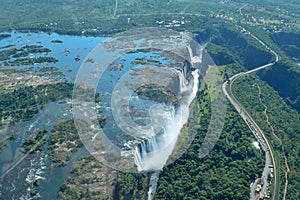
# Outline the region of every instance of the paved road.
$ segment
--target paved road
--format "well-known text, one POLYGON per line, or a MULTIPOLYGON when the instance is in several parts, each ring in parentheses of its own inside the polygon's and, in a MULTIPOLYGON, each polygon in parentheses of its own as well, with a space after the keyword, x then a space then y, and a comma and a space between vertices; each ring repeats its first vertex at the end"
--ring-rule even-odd
MULTIPOLYGON (((250 74, 274 65, 275 63, 279 61, 279 57, 277 53, 271 49, 263 42, 251 33, 248 30, 246 33, 255 39, 275 56, 275 61, 271 63, 255 68, 246 72, 243 72, 236 74, 230 78, 223 84, 222 89, 224 93, 231 103, 239 113, 259 142, 263 148, 266 154, 266 158, 265 167, 262 174, 263 182, 264 182, 263 187, 260 193, 264 193, 267 192, 268 188, 267 178, 270 171, 269 165, 273 165, 274 175, 274 185, 272 199, 274 200, 277 188, 277 184, 276 165, 273 153, 268 141, 265 136, 263 132, 253 119, 242 105, 238 101, 235 97, 232 92, 232 85, 235 81, 235 80, 244 75, 250 74), (229 89, 227 92, 227 87, 229 84, 229 89)), ((257 179, 253 185, 252 184, 250 198, 252 200, 258 199, 259 195, 255 194, 254 190, 258 181, 257 179)))

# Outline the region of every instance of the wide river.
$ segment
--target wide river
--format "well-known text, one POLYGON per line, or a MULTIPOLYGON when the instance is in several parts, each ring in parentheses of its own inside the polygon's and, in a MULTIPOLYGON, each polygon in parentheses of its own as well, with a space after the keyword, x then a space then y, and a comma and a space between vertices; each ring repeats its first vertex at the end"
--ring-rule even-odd
MULTIPOLYGON (((75 159, 87 152, 84 148, 80 149, 73 155, 72 159, 67 166, 55 168, 51 167, 52 162, 48 157, 47 147, 44 152, 39 152, 27 155, 20 152, 20 147, 25 140, 35 131, 45 129, 49 130, 47 135, 49 138, 50 131, 55 124, 60 121, 70 119, 72 116, 70 104, 49 103, 35 118, 30 121, 19 123, 9 127, 3 134, 8 134, 17 133, 17 137, 8 144, 0 153, 0 171, 2 180, 0 183, 0 199, 31 199, 30 192, 30 186, 34 181, 39 179, 40 183, 38 190, 41 199, 56 199, 59 188, 69 176, 71 167, 75 159)), ((89 52, 105 39, 100 37, 90 37, 59 35, 54 33, 50 34, 42 33, 30 33, 8 32, 11 36, 0 41, 0 50, 6 50, 10 48, 20 48, 29 45, 38 45, 51 50, 49 53, 42 53, 30 54, 28 57, 32 58, 42 56, 50 56, 55 58, 59 61, 55 63, 38 64, 26 66, 22 66, 6 67, 2 65, 2 69, 17 69, 15 70, 30 69, 35 72, 45 67, 56 67, 63 74, 60 78, 72 83, 82 62, 89 52), (61 43, 54 43, 55 39, 63 42, 61 43)))
MULTIPOLYGON (((16 124, 3 131, 3 136, 13 134, 17 137, 10 141, 8 145, 0 152, 0 174, 1 178, 0 187, 0 193, 1 199, 31 199, 32 185, 38 179, 40 183, 39 187, 35 187, 37 190, 41 199, 56 199, 58 190, 70 175, 72 164, 77 158, 88 152, 83 147, 73 154, 71 161, 64 167, 53 167, 53 164, 48 155, 48 143, 46 138, 45 150, 26 155, 20 151, 20 146, 38 130, 48 130, 47 139, 51 134, 51 130, 56 123, 73 118, 70 101, 67 103, 60 103, 53 102, 47 105, 44 110, 37 115, 32 120, 16 124)), ((41 33, 29 33, 9 32, 10 37, 0 40, 0 51, 4 51, 13 48, 19 49, 26 46, 35 45, 50 49, 52 52, 30 54, 25 58, 35 58, 43 56, 49 57, 53 57, 59 61, 55 63, 46 63, 23 66, 4 66, 3 61, 0 61, 1 70, 11 69, 16 70, 22 70, 27 69, 38 74, 47 75, 41 69, 48 67, 56 67, 60 73, 59 79, 73 83, 76 77, 82 63, 91 51, 101 43, 110 38, 73 36, 41 33)), ((171 60, 163 56, 156 49, 156 52, 132 52, 117 58, 114 61, 114 65, 107 69, 99 81, 97 88, 102 98, 98 106, 105 116, 108 124, 114 124, 111 108, 107 104, 111 104, 112 92, 116 84, 128 71, 133 69, 142 68, 150 74, 157 73, 142 67, 144 61, 153 65, 159 64, 165 66, 173 65, 171 60)), ((151 100, 138 98, 135 94, 129 103, 129 107, 132 111, 132 115, 136 120, 137 125, 149 123, 150 119, 148 115, 142 110, 148 110, 156 103, 151 100)), ((127 136, 114 134, 120 132, 118 126, 112 125, 103 129, 110 140, 114 141, 116 145, 123 146, 127 136)), ((138 84, 138 78, 136 79, 130 79, 132 85, 138 84)), ((170 74, 166 73, 166 76, 173 74, 174 70, 170 74)), ((16 60, 11 57, 10 61, 16 60)))

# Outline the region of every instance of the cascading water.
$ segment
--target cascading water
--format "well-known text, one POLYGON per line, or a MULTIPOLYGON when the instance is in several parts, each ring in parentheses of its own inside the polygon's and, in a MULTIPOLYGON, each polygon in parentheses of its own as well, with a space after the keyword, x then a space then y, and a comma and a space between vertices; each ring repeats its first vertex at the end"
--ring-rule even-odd
POLYGON ((167 113, 166 119, 167 118, 163 131, 147 139, 143 139, 142 142, 135 147, 134 158, 135 156, 135 162, 137 166, 139 171, 153 171, 150 176, 148 195, 149 200, 153 199, 154 195, 156 189, 159 172, 163 167, 165 165, 175 146, 181 130, 183 126, 187 122, 189 115, 189 106, 192 101, 196 96, 198 89, 198 76, 199 78, 198 70, 192 71, 192 80, 189 84, 185 78, 183 72, 179 72, 181 98, 178 107, 173 106, 167 113))
POLYGON ((180 90, 182 94, 180 102, 176 109, 175 109, 174 105, 166 114, 166 123, 163 130, 157 134, 149 138, 143 139, 135 148, 134 157, 135 155, 135 162, 137 166, 139 171, 151 171, 160 170, 166 163, 168 158, 171 154, 174 148, 181 129, 188 119, 189 115, 189 106, 192 101, 195 97, 198 89, 198 70, 192 71, 193 79, 193 83, 186 83, 185 79, 182 72, 179 73, 180 83, 180 90))
MULTIPOLYGON (((135 162, 137 166, 139 171, 145 171, 160 170, 163 166, 164 165, 166 160, 170 154, 169 153, 169 152, 164 149, 170 140, 171 140, 175 137, 174 132, 167 134, 167 125, 161 132, 147 139, 143 139, 141 143, 138 144, 135 148, 135 162), (162 156, 161 152, 163 154, 167 153, 167 155, 162 156)), ((166 115, 167 123, 174 121, 176 116, 175 113, 175 109, 173 108, 168 112, 166 112, 166 115)))
POLYGON ((81 139, 91 154, 100 161, 115 169, 122 171, 130 171, 150 172, 148 198, 152 199, 156 188, 159 171, 169 162, 173 161, 183 152, 187 142, 185 137, 180 143, 178 141, 182 127, 187 123, 190 114, 189 107, 198 90, 198 70, 192 71, 200 66, 201 60, 202 47, 193 39, 191 34, 174 32, 168 29, 147 28, 129 31, 119 35, 115 38, 107 41, 91 52, 78 73, 76 81, 79 87, 73 94, 74 116, 79 119, 75 123, 81 139), (84 94, 80 88, 90 88, 104 95, 100 105, 105 108, 103 113, 98 113, 91 109, 87 109, 81 102, 95 102, 95 93, 88 91, 84 94), (97 124, 89 127, 98 127, 97 130, 81 126, 82 117, 91 123, 97 123, 99 116, 105 118, 109 123, 102 128, 97 124), (184 146, 178 146, 178 151, 174 150, 177 143, 184 146))

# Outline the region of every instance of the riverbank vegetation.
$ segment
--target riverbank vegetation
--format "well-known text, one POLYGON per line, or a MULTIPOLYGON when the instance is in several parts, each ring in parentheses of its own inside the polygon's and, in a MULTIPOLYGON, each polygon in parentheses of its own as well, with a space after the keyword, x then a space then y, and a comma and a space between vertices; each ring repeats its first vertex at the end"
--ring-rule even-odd
POLYGON ((73 118, 72 120, 68 120, 55 125, 53 129, 51 130, 51 134, 48 141, 49 147, 48 146, 49 152, 49 156, 54 163, 58 166, 65 166, 71 158, 73 153, 83 146, 77 132, 74 122, 73 118))
POLYGON ((9 34, 0 34, 0 40, 11 37, 11 35, 9 34))
POLYGON ((174 95, 171 90, 170 92, 168 89, 169 88, 158 88, 158 86, 154 85, 147 85, 139 87, 135 90, 135 91, 140 98, 148 100, 148 99, 162 103, 174 105, 177 105, 179 102, 179 100, 175 93, 174 95))
POLYGON ((0 108, 1 118, 4 119, 11 117, 10 123, 15 123, 21 121, 27 121, 31 119, 42 109, 43 109, 46 104, 54 101, 58 101, 67 98, 71 98, 72 88, 73 84, 67 83, 56 83, 58 84, 39 85, 35 87, 31 86, 25 87, 21 87, 10 92, 4 94, 0 94, 0 108))
POLYGON ((46 135, 48 131, 46 130, 42 130, 44 131, 39 130, 36 134, 33 134, 33 136, 25 141, 22 145, 21 147, 21 151, 24 153, 33 153, 37 151, 43 151, 45 148, 46 139, 46 135))
MULTIPOLYGON (((1 18, 0 23, 0 31, 13 31, 11 30, 68 34, 72 35, 107 36, 133 28, 154 27, 163 27, 181 31, 187 30, 197 34, 196 39, 202 44, 207 43, 206 49, 220 69, 226 79, 235 74, 274 61, 274 56, 249 36, 238 25, 244 26, 275 50, 283 59, 271 69, 259 73, 260 77, 268 82, 279 94, 258 79, 248 78, 237 81, 236 94, 243 104, 267 134, 276 153, 279 164, 280 185, 278 189, 283 190, 285 165, 282 156, 286 155, 290 167, 287 199, 300 199, 298 190, 299 186, 299 111, 300 107, 299 80, 299 66, 290 60, 299 62, 299 36, 292 34, 274 33, 283 29, 299 31, 299 10, 297 4, 293 5, 294 10, 289 12, 290 2, 281 1, 271 2, 266 5, 261 1, 256 0, 242 8, 241 2, 213 0, 209 3, 197 1, 156 1, 152 0, 142 1, 121 1, 117 7, 115 0, 100 1, 92 0, 87 4, 84 0, 53 1, 23 0, 3 0, 0 7, 1 18), (266 122, 262 107, 257 97, 257 88, 250 86, 254 83, 258 83, 263 91, 262 99, 268 107, 270 121, 279 137, 282 141, 282 145, 274 139, 266 122), (283 102, 280 96, 295 109, 297 113, 283 102), (279 14, 280 18, 273 20, 279 14)), ((251 145, 255 139, 236 111, 229 106, 223 131, 216 145, 209 155, 199 159, 199 150, 207 131, 210 117, 210 107, 208 94, 201 91, 198 95, 201 119, 198 126, 190 127, 197 131, 195 139, 187 151, 174 163, 164 168, 160 175, 155 199, 249 199, 249 184, 261 174, 264 164, 264 153, 251 145)), ((72 175, 61 188, 59 195, 62 199, 108 199, 112 193, 114 199, 146 199, 149 177, 144 175, 125 173, 114 174, 115 172, 102 166, 90 155, 76 161, 72 168, 72 175)), ((4 121, 9 119, 10 123, 30 120, 50 102, 70 98, 73 85, 68 83, 60 83, 35 86, 20 86, 20 82, 16 82, 15 88, 4 93, 0 93, 0 128, 4 121)), ((64 166, 69 162, 74 152, 82 146, 72 120, 56 124, 49 139, 50 157, 56 166, 64 166)), ((51 62, 56 63, 57 59, 46 55, 52 50, 39 46, 32 45, 19 48, 12 46, 1 47, 0 58, 4 66, 34 65, 38 63, 51 62), (36 52, 40 57, 32 57, 36 52)), ((25 142, 23 148, 26 153, 32 148, 43 150, 37 143, 44 140, 43 130, 25 142)), ((158 93, 162 98, 163 102, 176 99, 169 95, 158 93)), ((149 96, 153 91, 145 87, 140 93, 149 96)), ((0 39, 9 38, 10 34, 2 33, 0 39)), ((98 119, 102 128, 106 123, 104 119, 98 119)), ((46 68, 40 70, 51 71, 55 74, 55 69, 46 68)), ((146 63, 149 61, 141 60, 138 63, 146 63)), ((58 40, 51 40, 55 43, 62 43, 58 40)), ((282 198, 282 191, 279 197, 282 198)))
POLYGON ((0 51, 0 61, 2 61, 1 65, 8 66, 14 66, 31 65, 45 63, 55 63, 59 61, 53 57, 46 56, 48 55, 46 54, 52 51, 51 50, 42 46, 34 45, 26 45, 19 48, 11 47, 4 48, 4 49, 0 51), (32 57, 37 54, 38 55, 40 55, 37 57, 32 57))
POLYGON ((117 176, 117 172, 104 166, 97 160, 92 155, 88 155, 81 158, 76 161, 73 165, 71 171, 71 175, 65 183, 61 186, 58 194, 61 199, 66 200, 80 199, 87 200, 110 199, 113 193, 112 189, 113 190, 117 176))
MULTIPOLYGON (((20 87, 8 92, 0 94, 0 127, 1 129, 7 126, 12 125, 18 122, 24 121, 28 121, 34 118, 45 106, 47 104, 51 102, 63 100, 71 97, 72 89, 72 84, 66 83, 56 83, 58 84, 53 84, 39 85, 35 87, 31 86, 20 87)), ((3 149, 9 141, 15 137, 15 135, 9 135, 1 141, 1 149, 3 149)), ((31 146, 35 144, 39 140, 33 139, 36 141, 29 141, 28 145, 31 146)), ((24 145, 25 150, 26 149, 24 145)))

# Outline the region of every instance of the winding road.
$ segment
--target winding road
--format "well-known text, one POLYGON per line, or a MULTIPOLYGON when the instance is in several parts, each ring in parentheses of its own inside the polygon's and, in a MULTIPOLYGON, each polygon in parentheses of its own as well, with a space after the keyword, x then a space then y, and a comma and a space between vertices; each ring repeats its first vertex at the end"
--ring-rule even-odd
POLYGON ((263 132, 250 115, 246 110, 239 102, 235 97, 232 92, 232 85, 238 78, 248 74, 250 74, 269 67, 272 66, 279 61, 279 57, 277 53, 269 47, 262 41, 248 31, 245 32, 248 34, 262 45, 275 56, 275 61, 271 63, 255 68, 246 72, 242 72, 234 75, 224 82, 222 86, 222 90, 231 103, 239 113, 242 118, 255 136, 263 148, 266 154, 266 161, 265 167, 262 174, 263 186, 259 194, 255 194, 255 188, 258 181, 257 179, 254 184, 253 183, 251 187, 250 200, 254 200, 258 199, 260 194, 266 194, 269 186, 267 180, 270 173, 270 166, 272 166, 274 173, 274 183, 272 199, 274 200, 275 198, 277 187, 277 171, 276 164, 274 158, 273 151, 268 141, 263 132), (229 87, 229 89, 226 88, 229 87))

